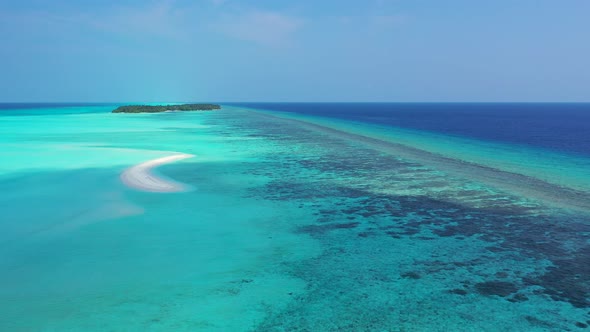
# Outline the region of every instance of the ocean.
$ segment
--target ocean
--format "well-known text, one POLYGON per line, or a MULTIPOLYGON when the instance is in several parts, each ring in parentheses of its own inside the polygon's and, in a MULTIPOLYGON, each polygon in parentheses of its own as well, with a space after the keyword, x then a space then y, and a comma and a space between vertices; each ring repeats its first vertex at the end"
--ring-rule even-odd
POLYGON ((590 104, 384 103, 225 103, 220 111, 147 114, 111 114, 117 104, 0 104, 0 331, 546 331, 583 330, 590 327, 590 104), (153 176, 183 184, 183 190, 171 193, 149 192, 125 185, 120 176, 136 164, 181 153, 195 156, 158 167, 153 176))

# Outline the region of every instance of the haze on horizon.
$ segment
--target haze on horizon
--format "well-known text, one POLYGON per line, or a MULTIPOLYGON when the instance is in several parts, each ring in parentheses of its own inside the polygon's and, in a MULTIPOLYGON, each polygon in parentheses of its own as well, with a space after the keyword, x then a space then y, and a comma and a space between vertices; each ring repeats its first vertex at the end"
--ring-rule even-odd
POLYGON ((125 101, 532 101, 576 102, 590 101, 590 45, 588 41, 590 2, 585 0, 557 1, 546 0, 450 1, 372 0, 279 1, 263 0, 185 0, 153 1, 127 0, 81 1, 4 0, 0 5, 0 102, 44 102, 67 101, 92 102, 125 101))

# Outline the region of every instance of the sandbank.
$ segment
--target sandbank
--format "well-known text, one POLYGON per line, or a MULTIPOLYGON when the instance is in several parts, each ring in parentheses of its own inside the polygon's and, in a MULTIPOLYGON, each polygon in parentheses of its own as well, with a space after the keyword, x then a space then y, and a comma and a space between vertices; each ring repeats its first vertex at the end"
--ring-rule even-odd
POLYGON ((159 192, 163 193, 180 192, 186 190, 186 186, 180 183, 160 177, 152 173, 152 169, 162 165, 185 159, 194 157, 194 155, 182 153, 147 161, 131 167, 122 172, 120 177, 122 182, 129 187, 139 190, 151 192, 159 192))

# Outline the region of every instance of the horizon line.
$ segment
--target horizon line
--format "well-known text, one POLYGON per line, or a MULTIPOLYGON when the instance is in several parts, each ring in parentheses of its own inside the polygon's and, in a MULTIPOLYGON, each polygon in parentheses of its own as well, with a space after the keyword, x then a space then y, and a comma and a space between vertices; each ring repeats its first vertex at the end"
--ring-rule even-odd
POLYGON ((590 101, 222 101, 136 101, 0 101, 0 104, 118 104, 141 103, 155 104, 160 103, 205 103, 228 104, 254 103, 265 104, 276 104, 280 103, 299 104, 319 104, 323 103, 327 104, 332 103, 363 104, 376 103, 403 104, 588 104, 590 101))

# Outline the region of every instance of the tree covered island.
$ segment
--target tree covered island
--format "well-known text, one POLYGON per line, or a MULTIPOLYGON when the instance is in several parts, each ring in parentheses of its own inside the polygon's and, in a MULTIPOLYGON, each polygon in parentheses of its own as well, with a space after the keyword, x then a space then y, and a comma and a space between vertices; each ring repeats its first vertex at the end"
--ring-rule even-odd
POLYGON ((111 112, 113 113, 156 113, 170 111, 208 111, 217 110, 221 109, 221 106, 216 104, 184 104, 180 105, 159 105, 155 106, 149 105, 135 105, 121 106, 116 109, 111 112))

